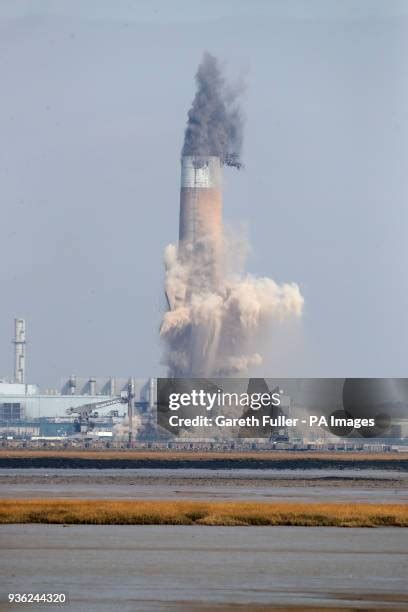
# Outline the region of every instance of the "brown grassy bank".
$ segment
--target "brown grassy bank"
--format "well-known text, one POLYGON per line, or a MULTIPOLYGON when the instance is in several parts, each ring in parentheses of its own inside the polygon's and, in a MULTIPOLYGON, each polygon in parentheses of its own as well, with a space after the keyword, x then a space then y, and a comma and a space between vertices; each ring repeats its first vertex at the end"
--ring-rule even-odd
POLYGON ((31 523, 121 525, 206 525, 245 526, 284 526, 378 527, 383 526, 408 527, 408 505, 399 504, 379 505, 374 504, 320 503, 305 504, 301 503, 208 502, 194 501, 142 501, 31 499, 0 499, 0 523, 31 523))

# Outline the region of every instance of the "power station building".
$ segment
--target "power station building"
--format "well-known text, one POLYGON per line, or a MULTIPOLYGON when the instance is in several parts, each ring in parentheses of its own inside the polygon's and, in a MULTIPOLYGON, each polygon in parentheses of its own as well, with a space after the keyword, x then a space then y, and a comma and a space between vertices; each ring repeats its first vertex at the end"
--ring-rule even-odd
POLYGON ((126 398, 129 388, 132 388, 132 404, 133 414, 145 419, 153 412, 155 400, 155 383, 154 379, 120 378, 70 377, 63 382, 58 389, 48 389, 41 391, 38 385, 26 383, 25 362, 25 319, 16 319, 14 340, 15 354, 14 378, 10 380, 0 379, 0 436, 31 436, 60 437, 72 435, 81 430, 81 417, 86 414, 87 421, 92 414, 93 428, 101 433, 112 431, 115 425, 122 423, 128 414, 128 404, 126 398))
MULTIPOLYGON (((120 402, 121 393, 125 392, 130 379, 115 379, 115 392, 109 391, 112 379, 78 379, 82 383, 76 388, 71 387, 72 377, 65 382, 60 390, 52 390, 42 393, 37 385, 0 381, 0 421, 19 419, 60 418, 66 416, 69 408, 78 408, 86 404, 96 404, 117 399, 118 405, 112 404, 111 409, 116 409, 119 414, 123 413, 124 409, 120 402)), ((148 407, 150 403, 151 384, 150 379, 133 379, 135 392, 135 404, 144 404, 148 407)))

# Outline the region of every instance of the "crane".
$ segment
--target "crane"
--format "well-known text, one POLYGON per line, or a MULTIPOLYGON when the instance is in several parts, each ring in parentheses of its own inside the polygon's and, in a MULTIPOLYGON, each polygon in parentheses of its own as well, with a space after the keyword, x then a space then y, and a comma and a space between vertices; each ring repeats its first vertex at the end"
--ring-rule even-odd
POLYGON ((133 419, 133 401, 135 396, 133 379, 131 379, 127 386, 127 390, 123 392, 118 396, 98 402, 90 403, 68 408, 66 411, 67 415, 76 414, 79 416, 80 429, 81 433, 88 433, 90 426, 90 419, 94 414, 95 410, 105 408, 120 403, 128 405, 129 433, 129 443, 131 444, 133 440, 133 429, 132 425, 133 419))

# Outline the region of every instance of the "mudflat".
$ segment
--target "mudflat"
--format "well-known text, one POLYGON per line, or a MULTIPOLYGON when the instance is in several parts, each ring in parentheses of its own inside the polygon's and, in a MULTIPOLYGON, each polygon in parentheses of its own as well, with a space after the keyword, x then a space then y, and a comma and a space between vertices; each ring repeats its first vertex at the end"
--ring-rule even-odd
MULTIPOLYGON (((67 594, 68 603, 57 609, 111 612, 114 608, 125 612, 138 611, 223 612, 251 610, 319 610, 357 610, 408 609, 408 529, 391 529, 260 527, 150 526, 38 525, 0 525, 0 539, 3 553, 0 557, 0 595, 1 609, 21 609, 6 605, 6 594, 10 592, 63 592, 67 594)), ((52 610, 48 607, 36 606, 36 610, 52 610)))
POLYGON ((354 470, 349 467, 344 469, 266 470, 242 470, 238 468, 227 470, 179 469, 70 469, 42 468, 0 469, 0 489, 2 498, 39 498, 44 497, 73 498, 132 499, 178 499, 288 501, 312 502, 319 501, 369 503, 408 503, 408 473, 403 471, 381 470, 354 470))

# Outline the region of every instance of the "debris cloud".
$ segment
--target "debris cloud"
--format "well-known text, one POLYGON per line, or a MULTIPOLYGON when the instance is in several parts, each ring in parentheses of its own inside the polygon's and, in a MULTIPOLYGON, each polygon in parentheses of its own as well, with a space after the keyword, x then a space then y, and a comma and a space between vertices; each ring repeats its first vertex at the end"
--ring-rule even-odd
MULTIPOLYGON (((221 286, 211 291, 206 282, 201 282, 206 267, 199 256, 193 257, 187 262, 181 262, 175 245, 168 245, 165 255, 166 275, 165 285, 166 293, 179 296, 173 309, 165 313, 161 328, 161 335, 165 342, 165 359, 171 376, 220 376, 237 375, 262 364, 262 358, 257 349, 273 324, 293 317, 297 318, 301 316, 304 300, 296 283, 279 284, 267 277, 256 277, 244 272, 232 273, 225 269, 221 286)), ((243 258, 241 253, 229 253, 228 259, 236 261, 243 258)), ((240 241, 229 248, 237 248, 240 241)))

